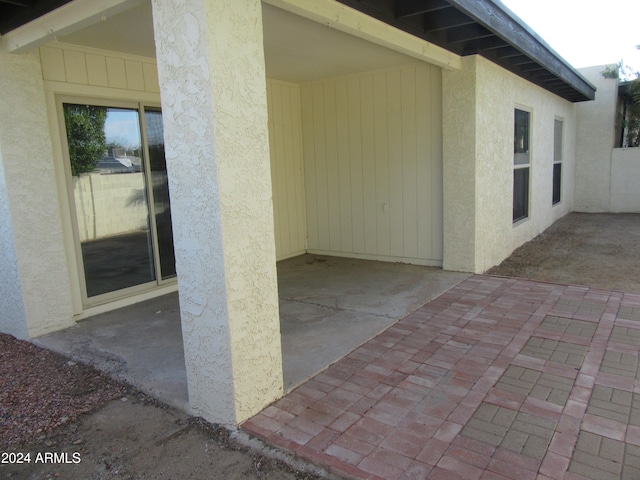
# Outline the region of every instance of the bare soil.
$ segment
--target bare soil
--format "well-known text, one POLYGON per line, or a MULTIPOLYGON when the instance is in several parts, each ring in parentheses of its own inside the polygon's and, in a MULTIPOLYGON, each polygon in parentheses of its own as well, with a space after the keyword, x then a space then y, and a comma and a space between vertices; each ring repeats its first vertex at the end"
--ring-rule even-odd
POLYGON ((137 479, 225 479, 319 480, 318 471, 301 464, 295 468, 276 458, 272 451, 244 445, 235 440, 229 430, 186 415, 159 403, 124 384, 116 382, 89 366, 78 364, 54 353, 4 334, 0 335, 0 478, 24 480, 65 479, 99 480, 106 479, 130 480, 137 479))
POLYGON ((499 265, 486 272, 492 275, 517 277, 563 284, 581 285, 640 294, 640 214, 609 214, 571 213, 558 221, 537 237, 514 251, 512 255, 499 265))

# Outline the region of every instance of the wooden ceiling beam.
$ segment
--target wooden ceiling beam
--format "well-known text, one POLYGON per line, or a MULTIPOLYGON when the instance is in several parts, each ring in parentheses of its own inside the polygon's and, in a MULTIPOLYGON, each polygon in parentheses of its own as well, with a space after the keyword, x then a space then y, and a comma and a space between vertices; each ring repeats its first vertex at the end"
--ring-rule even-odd
POLYGON ((531 64, 535 64, 535 62, 531 60, 528 56, 520 54, 521 55, 510 57, 508 60, 509 64, 513 66, 518 66, 531 64))
POLYGON ((427 33, 459 27, 467 25, 471 25, 475 23, 472 19, 454 9, 449 10, 440 10, 424 16, 424 31, 427 33))
POLYGON ((403 18, 418 15, 429 13, 442 9, 449 9, 454 8, 445 0, 400 0, 396 2, 396 18, 403 18))
POLYGON ((35 1, 21 0, 0 0, 0 3, 12 5, 20 7, 30 8, 34 6, 35 1))
POLYGON ((473 41, 494 36, 494 34, 480 25, 474 23, 464 26, 450 29, 447 33, 447 41, 452 44, 470 41, 473 41))
POLYGON ((511 46, 500 47, 495 49, 495 54, 497 58, 506 59, 522 55, 522 52, 511 46))

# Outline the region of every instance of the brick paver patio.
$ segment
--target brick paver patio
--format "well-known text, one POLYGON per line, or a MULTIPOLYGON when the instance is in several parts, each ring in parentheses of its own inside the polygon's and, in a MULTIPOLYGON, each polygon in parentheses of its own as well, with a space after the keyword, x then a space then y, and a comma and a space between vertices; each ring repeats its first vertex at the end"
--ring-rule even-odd
POLYGON ((640 479, 640 379, 638 369, 640 338, 640 296, 597 289, 475 275, 386 330, 242 425, 242 429, 298 456, 347 478, 370 479, 579 480, 640 479))

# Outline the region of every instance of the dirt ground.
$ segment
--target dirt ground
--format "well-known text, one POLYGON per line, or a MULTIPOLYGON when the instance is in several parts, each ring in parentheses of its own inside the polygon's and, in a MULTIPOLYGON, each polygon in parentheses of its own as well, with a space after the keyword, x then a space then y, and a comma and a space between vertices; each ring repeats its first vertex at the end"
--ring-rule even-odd
POLYGON ((486 272, 492 275, 518 277, 564 284, 583 285, 640 294, 640 214, 601 214, 571 213, 557 222, 536 238, 520 247, 508 258, 499 265, 486 272))
MULTIPOLYGON (((275 451, 263 450, 236 441, 227 430, 184 415, 124 386, 119 386, 111 400, 97 395, 96 376, 84 371, 82 378, 91 379, 91 388, 85 389, 76 384, 69 395, 94 395, 91 413, 86 403, 77 416, 65 411, 61 420, 43 426, 40 421, 61 405, 39 405, 27 395, 50 397, 46 384, 38 384, 38 376, 58 384, 66 380, 32 362, 24 362, 22 367, 8 365, 3 361, 0 368, 3 391, 10 385, 18 394, 0 396, 0 427, 9 427, 12 409, 18 411, 17 402, 24 397, 33 414, 20 414, 20 423, 32 422, 34 430, 29 437, 12 437, 0 428, 0 478, 27 480, 56 479, 265 479, 280 480, 329 478, 323 473, 301 463, 292 468, 277 458, 275 451), (29 385, 39 385, 35 393, 24 393, 29 385), (23 459, 29 454, 30 463, 17 464, 18 457, 23 459)), ((640 293, 640 214, 581 214, 573 213, 561 220, 535 239, 515 251, 514 255, 487 273, 502 276, 514 276, 558 283, 596 286, 601 288, 640 293)), ((59 362, 58 375, 65 375, 65 371, 74 368, 66 359, 47 358, 47 362, 59 362)), ((32 346, 34 351, 23 355, 55 355, 32 346)), ((16 357, 4 346, 6 357, 16 357)))
POLYGON ((4 334, 0 334, 0 468, 0 478, 22 480, 67 479, 75 480, 192 479, 233 479, 316 480, 322 478, 319 470, 294 460, 284 463, 278 451, 268 449, 247 437, 237 441, 228 430, 174 410, 86 365, 78 364, 54 353, 4 334))
POLYGON ((185 416, 173 410, 154 405, 134 396, 110 402, 98 411, 57 430, 38 443, 7 450, 14 453, 31 453, 31 464, 0 465, 0 479, 83 479, 164 479, 272 479, 276 480, 317 479, 321 477, 298 470, 239 444, 229 437, 228 431, 185 416), (45 463, 47 451, 58 456, 51 463, 45 463))

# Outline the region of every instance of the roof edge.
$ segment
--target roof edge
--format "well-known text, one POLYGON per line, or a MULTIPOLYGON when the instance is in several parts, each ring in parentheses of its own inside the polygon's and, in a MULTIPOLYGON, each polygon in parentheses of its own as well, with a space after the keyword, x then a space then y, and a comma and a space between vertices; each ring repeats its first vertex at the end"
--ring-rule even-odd
POLYGON ((594 100, 596 87, 592 84, 550 46, 532 29, 521 19, 499 0, 446 0, 453 6, 464 13, 483 26, 496 34, 551 73, 568 84, 588 100, 594 100))

